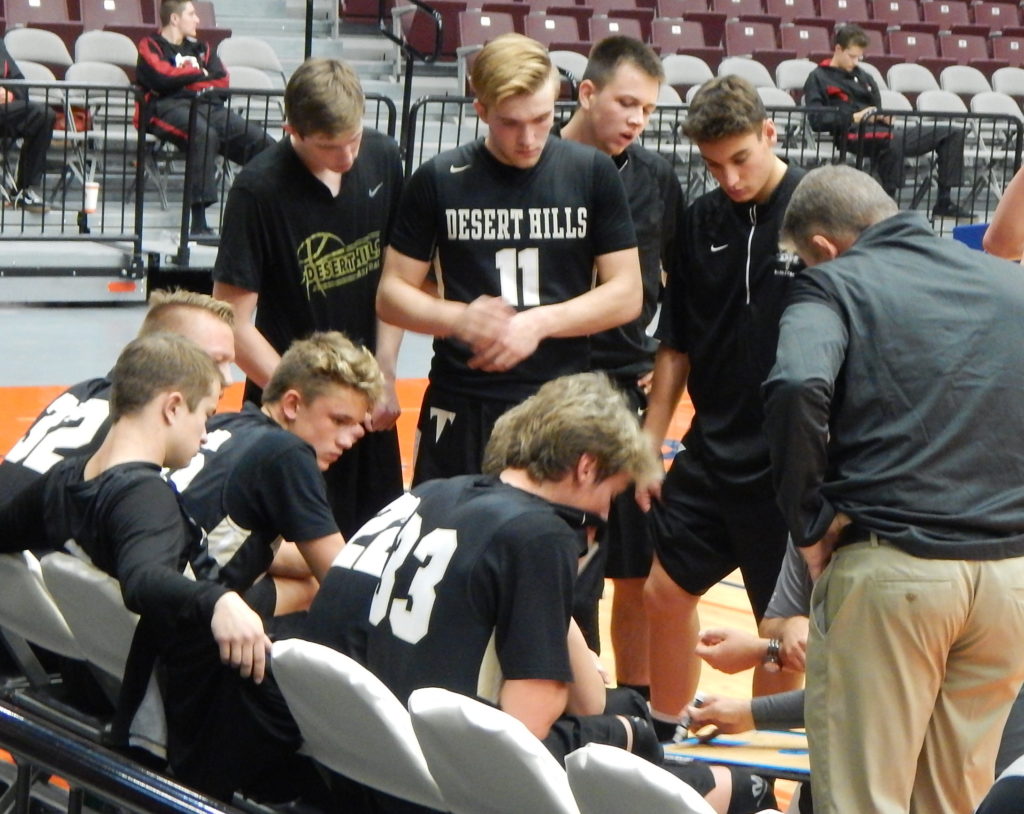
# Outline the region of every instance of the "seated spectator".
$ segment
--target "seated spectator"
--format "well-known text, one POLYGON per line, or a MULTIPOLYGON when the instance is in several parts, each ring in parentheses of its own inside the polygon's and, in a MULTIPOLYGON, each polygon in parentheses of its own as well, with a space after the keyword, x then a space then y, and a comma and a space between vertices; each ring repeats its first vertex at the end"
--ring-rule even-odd
MULTIPOLYGON (((555 379, 498 419, 487 446, 483 474, 428 481, 397 500, 364 526, 335 560, 309 612, 307 635, 362 662, 404 702, 415 688, 437 686, 485 699, 522 721, 559 759, 587 742, 610 743, 659 762, 662 755, 642 696, 629 689, 608 692, 578 629, 570 620, 578 558, 607 516, 612 499, 633 480, 644 484, 659 471, 653 452, 622 396, 603 375, 589 373, 555 379)), ((679 771, 720 811, 757 811, 772 799, 768 785, 746 772, 687 765, 679 771)))
POLYGON ((809 74, 804 87, 803 105, 834 108, 834 113, 821 112, 810 115, 812 127, 817 131, 831 132, 838 144, 845 140, 847 149, 855 151, 860 147, 872 161, 886 194, 895 199, 905 180, 904 158, 920 156, 933 151, 937 154, 937 175, 938 193, 932 217, 973 218, 973 213, 957 205, 953 199, 953 189, 962 184, 965 134, 962 128, 935 124, 911 125, 901 129, 894 129, 891 117, 876 115, 881 103, 880 92, 873 78, 858 65, 871 41, 864 29, 854 24, 842 25, 836 32, 833 57, 824 61, 809 74))
POLYGON ((191 188, 186 190, 191 204, 191 233, 198 237, 209 236, 213 233, 206 222, 206 208, 217 200, 215 155, 220 154, 237 163, 244 164, 275 141, 259 127, 229 111, 217 91, 229 86, 229 74, 209 45, 197 39, 199 17, 191 0, 163 0, 160 7, 160 31, 140 41, 136 76, 138 82, 145 90, 148 119, 139 126, 183 149, 188 149, 193 172, 191 188), (204 102, 197 111, 195 130, 189 134, 189 119, 192 100, 202 94, 204 102))
MULTIPOLYGON (((14 182, 15 188, 9 191, 11 203, 26 210, 41 214, 50 211, 39 190, 45 168, 46 154, 51 142, 56 113, 46 103, 29 100, 27 90, 23 87, 9 89, 0 87, 0 135, 9 138, 21 138, 23 141, 14 182)), ((13 80, 24 80, 24 76, 0 40, 0 69, 2 78, 13 80)))

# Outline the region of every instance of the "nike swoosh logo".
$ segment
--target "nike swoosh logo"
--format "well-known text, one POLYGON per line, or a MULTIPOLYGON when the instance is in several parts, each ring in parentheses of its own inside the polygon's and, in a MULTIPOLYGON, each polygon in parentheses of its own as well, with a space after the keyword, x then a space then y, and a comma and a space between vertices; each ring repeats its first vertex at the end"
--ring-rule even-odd
POLYGON ((382 182, 377 185, 377 186, 373 188, 368 191, 370 198, 373 198, 379 191, 382 187, 382 182))
POLYGON ((469 168, 472 164, 465 164, 467 165, 455 166, 450 166, 450 173, 454 174, 462 172, 469 168))
POLYGON ((710 252, 715 253, 720 252, 728 247, 728 244, 724 244, 716 246, 712 244, 710 247, 710 252))

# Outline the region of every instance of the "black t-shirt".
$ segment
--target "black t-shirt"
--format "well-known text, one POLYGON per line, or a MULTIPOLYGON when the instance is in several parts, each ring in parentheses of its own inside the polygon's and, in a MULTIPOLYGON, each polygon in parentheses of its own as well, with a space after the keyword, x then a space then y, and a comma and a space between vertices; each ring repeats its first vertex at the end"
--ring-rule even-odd
POLYGON ((615 160, 625 187, 637 238, 643 286, 643 304, 640 316, 632 322, 594 335, 592 339, 592 367, 620 377, 636 377, 652 369, 657 342, 646 332, 656 312, 661 286, 662 266, 668 267, 670 258, 674 255, 678 213, 683 210, 683 199, 680 185, 671 165, 661 156, 634 142, 615 160))
POLYGON ((216 415, 208 422, 207 441, 188 466, 172 474, 171 481, 181 490, 183 505, 207 533, 210 553, 220 566, 219 582, 234 590, 244 591, 267 571, 281 538, 297 542, 310 541, 339 531, 326 498, 325 486, 311 446, 279 426, 253 405, 247 403, 241 412, 216 415))
MULTIPOLYGON (((317 330, 342 330, 354 341, 376 349, 375 297, 381 270, 381 258, 402 184, 402 165, 395 141, 373 130, 365 129, 357 161, 345 175, 337 197, 305 167, 287 138, 254 158, 237 177, 229 193, 213 280, 260 293, 255 325, 279 354, 284 352, 295 338, 303 338, 317 330)), ((246 392, 246 399, 259 401, 251 386, 246 392)))
POLYGON ((174 488, 164 481, 157 465, 141 462, 118 464, 89 480, 82 480, 88 457, 75 457, 62 462, 26 489, 0 512, 0 550, 6 552, 37 548, 82 550, 94 565, 119 581, 125 605, 164 631, 171 631, 180 619, 209 624, 214 603, 226 590, 215 583, 190 579, 182 574, 187 562, 203 560, 205 541, 201 531, 188 517, 174 488))
POLYGON ((329 571, 309 612, 307 636, 362 661, 404 702, 416 687, 437 686, 496 701, 502 678, 572 681, 566 642, 579 538, 554 504, 486 476, 472 475, 426 482, 390 505, 350 540, 329 571))
POLYGON ((99 448, 109 429, 109 400, 112 383, 108 377, 84 381, 71 387, 51 402, 0 463, 0 505, 11 499, 22 489, 34 482, 56 464, 71 455, 91 455, 99 448))
MULTIPOLYGON (((433 261, 439 292, 446 300, 469 303, 481 295, 501 296, 518 309, 567 301, 593 288, 595 257, 636 246, 636 239, 623 186, 612 160, 592 148, 550 137, 536 166, 523 170, 499 162, 485 147, 482 139, 446 152, 423 164, 408 181, 389 244, 405 255, 423 261, 433 261)), ((533 355, 503 374, 468 369, 469 349, 454 339, 436 338, 430 376, 432 384, 454 393, 516 403, 549 379, 590 368, 590 341, 585 337, 544 340, 533 355)))
POLYGON ((778 249, 778 237, 784 211, 804 171, 791 166, 766 204, 733 204, 719 188, 702 196, 682 213, 678 233, 678 252, 670 271, 656 337, 669 347, 689 354, 691 368, 687 385, 696 413, 684 443, 687 449, 701 456, 715 477, 732 487, 770 495, 772 491, 768 447, 763 431, 764 420, 761 387, 774 363, 780 319, 798 259, 778 249))

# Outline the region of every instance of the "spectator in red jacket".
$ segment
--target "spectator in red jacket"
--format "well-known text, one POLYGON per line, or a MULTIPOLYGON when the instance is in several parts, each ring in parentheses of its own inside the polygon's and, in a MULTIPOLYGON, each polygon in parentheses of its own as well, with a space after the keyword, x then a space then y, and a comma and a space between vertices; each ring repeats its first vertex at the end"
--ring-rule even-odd
MULTIPOLYGON (((23 139, 16 175, 14 179, 15 188, 9 191, 12 203, 32 212, 43 213, 49 209, 37 187, 41 183, 45 165, 46 154, 52 138, 55 116, 53 109, 43 102, 29 101, 27 91, 24 87, 12 88, 0 87, 0 136, 23 139)), ((24 76, 2 43, 0 41, 0 77, 12 80, 24 80, 24 76)))
POLYGON ((209 46, 197 38, 199 18, 193 3, 188 0, 163 0, 160 9, 160 32, 140 40, 136 79, 146 91, 147 113, 145 129, 183 149, 188 149, 193 169, 191 187, 187 191, 191 205, 191 229, 194 236, 212 235, 206 221, 205 209, 217 200, 215 156, 219 153, 241 165, 275 142, 261 128, 230 112, 216 90, 229 87, 228 72, 209 46), (190 107, 195 96, 204 96, 204 101, 197 111, 194 132, 189 132, 190 107))

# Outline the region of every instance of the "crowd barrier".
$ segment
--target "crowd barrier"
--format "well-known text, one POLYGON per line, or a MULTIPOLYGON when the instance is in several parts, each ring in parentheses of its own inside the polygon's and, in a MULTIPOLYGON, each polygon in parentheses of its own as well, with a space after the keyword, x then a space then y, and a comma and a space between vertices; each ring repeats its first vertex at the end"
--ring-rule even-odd
MULTIPOLYGON (((52 106, 58 118, 41 192, 52 210, 45 216, 10 206, 19 148, 14 138, 0 141, 0 196, 6 205, 0 209, 0 240, 92 241, 130 244, 139 268, 147 231, 168 230, 177 237, 176 265, 188 267, 191 252, 189 179, 204 170, 196 156, 135 127, 136 104, 143 102, 136 87, 69 82, 8 83, 27 88, 31 98, 52 106)), ((986 221, 1021 161, 1024 124, 1012 115, 879 111, 892 118, 894 139, 913 129, 945 127, 964 131, 963 180, 954 193, 962 207, 974 211, 976 221, 986 221)), ((363 123, 401 139, 407 172, 442 151, 486 133, 469 97, 435 96, 423 98, 412 106, 404 133, 397 134, 397 110, 389 98, 369 94, 363 123)), ((790 162, 806 168, 842 161, 870 171, 873 157, 861 147, 867 140, 835 142, 830 132, 817 132, 811 122, 823 110, 796 106, 770 109, 778 134, 777 153, 790 162)), ((688 201, 716 186, 694 145, 682 134, 681 124, 687 108, 683 105, 657 108, 641 142, 665 157, 674 167, 688 201)), ((201 114, 204 105, 223 105, 237 114, 244 128, 261 128, 276 140, 282 136, 283 102, 281 90, 230 89, 194 99, 189 113, 192 135, 208 121, 201 114)), ((906 182, 896 195, 899 206, 930 212, 936 197, 936 159, 932 152, 906 159, 906 182)), ((218 203, 209 210, 209 224, 218 229, 227 192, 239 167, 232 162, 218 157, 215 169, 218 203)), ((563 122, 570 117, 573 103, 560 101, 556 117, 563 122)), ((939 218, 935 225, 940 234, 950 232, 954 222, 939 218)))

